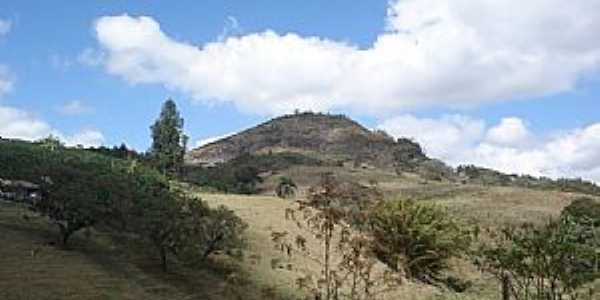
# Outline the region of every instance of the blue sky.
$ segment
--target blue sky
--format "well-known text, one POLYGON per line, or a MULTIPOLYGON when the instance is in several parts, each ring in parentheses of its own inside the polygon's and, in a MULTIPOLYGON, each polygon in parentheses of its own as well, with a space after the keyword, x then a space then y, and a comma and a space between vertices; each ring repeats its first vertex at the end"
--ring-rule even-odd
POLYGON ((53 132, 71 144, 111 145, 123 142, 142 151, 150 144, 148 127, 157 116, 162 102, 168 97, 175 98, 186 121, 186 130, 194 145, 201 140, 234 132, 295 108, 346 113, 371 128, 383 129, 396 136, 409 136, 421 142, 429 154, 453 164, 473 163, 510 172, 558 177, 577 176, 600 181, 600 112, 597 108, 600 62, 600 4, 593 0, 567 4, 559 0, 505 1, 484 0, 474 4, 466 0, 336 1, 191 1, 47 1, 7 0, 0 3, 0 136, 35 139, 53 132))

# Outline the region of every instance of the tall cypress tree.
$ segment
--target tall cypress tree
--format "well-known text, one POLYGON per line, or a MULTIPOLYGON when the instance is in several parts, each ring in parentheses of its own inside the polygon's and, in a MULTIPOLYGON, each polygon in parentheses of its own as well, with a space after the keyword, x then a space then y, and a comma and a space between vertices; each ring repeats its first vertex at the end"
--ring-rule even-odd
POLYGON ((153 143, 149 152, 151 160, 156 167, 162 172, 170 176, 175 176, 179 174, 182 169, 185 151, 188 138, 183 132, 184 121, 181 117, 176 105, 172 99, 169 99, 163 104, 160 116, 151 127, 153 143))

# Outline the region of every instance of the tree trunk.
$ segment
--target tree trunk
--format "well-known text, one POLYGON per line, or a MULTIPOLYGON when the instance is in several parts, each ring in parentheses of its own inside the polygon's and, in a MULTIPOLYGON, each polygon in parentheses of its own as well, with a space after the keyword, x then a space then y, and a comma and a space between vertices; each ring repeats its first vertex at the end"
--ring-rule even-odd
POLYGON ((164 247, 162 247, 160 248, 161 264, 163 272, 167 272, 167 255, 166 251, 164 247))
POLYGON ((60 236, 59 240, 59 244, 62 248, 66 248, 68 243, 68 241, 73 232, 73 230, 70 230, 68 226, 61 223, 56 223, 59 228, 60 236))
POLYGON ((502 275, 502 300, 510 300, 510 280, 509 276, 505 273, 503 274, 502 275))

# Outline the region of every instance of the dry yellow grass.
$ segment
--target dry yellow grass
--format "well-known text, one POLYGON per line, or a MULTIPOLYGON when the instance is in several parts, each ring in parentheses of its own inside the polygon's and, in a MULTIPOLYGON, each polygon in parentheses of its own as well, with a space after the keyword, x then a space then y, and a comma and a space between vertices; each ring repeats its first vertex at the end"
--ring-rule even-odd
MULTIPOLYGON (((280 295, 300 295, 295 285, 295 280, 307 274, 317 276, 321 267, 314 261, 303 256, 295 255, 289 257, 274 247, 274 243, 271 242, 271 233, 275 231, 280 232, 286 231, 292 238, 299 234, 308 238, 307 246, 310 252, 318 256, 323 254, 322 248, 316 239, 312 238, 296 226, 294 222, 285 219, 285 209, 293 207, 293 202, 269 196, 251 196, 208 194, 199 195, 212 206, 224 205, 233 210, 249 224, 248 232, 249 244, 245 254, 246 258, 242 264, 247 273, 255 274, 255 280, 261 285, 274 287, 280 295), (271 266, 275 259, 276 268, 271 266)), ((425 285, 409 282, 405 282, 393 291, 384 295, 381 295, 382 299, 405 299, 410 300, 441 299, 457 296, 449 292, 436 289, 425 285)), ((477 295, 462 295, 463 299, 478 299, 477 295)), ((379 270, 386 268, 382 265, 377 266, 379 270)))
MULTIPOLYGON (((542 223, 549 218, 558 216, 563 208, 579 195, 559 192, 539 191, 521 188, 507 187, 494 187, 471 185, 458 185, 450 183, 429 183, 425 185, 412 178, 407 181, 406 177, 401 181, 384 180, 381 184, 390 198, 400 198, 413 197, 426 199, 448 208, 450 213, 460 219, 486 227, 496 228, 505 224, 516 224, 526 222, 542 223)), ((285 258, 273 245, 270 241, 272 231, 286 231, 292 236, 303 234, 294 223, 284 219, 285 209, 292 206, 291 201, 269 196, 250 196, 206 194, 200 196, 211 205, 224 205, 233 210, 250 225, 248 234, 250 242, 246 257, 262 257, 261 261, 246 260, 243 267, 254 273, 261 284, 276 286, 280 293, 293 293, 295 279, 309 272, 316 273, 319 267, 315 262, 301 257, 285 258), (272 258, 284 258, 279 264, 280 268, 271 269, 272 258)), ((481 274, 469 261, 457 259, 452 262, 452 273, 458 277, 470 280, 475 284, 467 293, 459 294, 414 283, 408 283, 398 288, 394 294, 384 299, 498 299, 497 284, 489 275, 481 274)), ((313 240, 308 242, 312 253, 319 253, 321 249, 317 242, 313 240)), ((306 176, 310 170, 301 169, 296 171, 306 176)), ((310 174, 318 178, 319 170, 313 169, 310 174)), ((294 174, 293 170, 287 174, 294 174)))

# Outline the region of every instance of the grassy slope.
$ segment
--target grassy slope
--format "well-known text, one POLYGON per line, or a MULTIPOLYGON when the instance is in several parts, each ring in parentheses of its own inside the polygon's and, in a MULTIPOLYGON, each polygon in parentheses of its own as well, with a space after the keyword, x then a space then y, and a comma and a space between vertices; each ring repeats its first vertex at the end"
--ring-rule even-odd
POLYGON ((115 244, 114 239, 96 232, 88 234, 78 233, 73 239, 69 250, 62 250, 50 245, 56 235, 55 229, 48 224, 45 219, 31 217, 27 221, 21 216, 29 214, 27 210, 12 203, 0 201, 0 300, 41 299, 159 299, 264 299, 261 289, 252 284, 247 275, 243 275, 226 260, 196 269, 173 265, 167 275, 160 270, 158 261, 153 257, 149 257, 133 244, 125 240, 115 244))
MULTIPOLYGON (((568 193, 541 191, 508 187, 494 187, 471 185, 458 185, 450 183, 424 183, 417 178, 406 177, 400 182, 390 181, 386 174, 379 174, 380 186, 386 189, 390 197, 411 197, 435 202, 448 208, 449 212, 463 221, 489 228, 499 227, 504 224, 515 224, 526 222, 542 223, 552 216, 557 216, 564 206, 568 205, 574 198, 581 195, 568 193)), ((202 198, 206 200, 212 205, 225 205, 232 209, 250 225, 249 230, 250 246, 246 255, 250 257, 261 256, 261 261, 246 260, 243 267, 252 271, 263 284, 277 286, 280 292, 294 290, 293 280, 308 272, 315 273, 318 268, 314 263, 301 257, 285 258, 270 242, 270 234, 274 231, 287 231, 294 236, 299 232, 294 223, 284 220, 285 208, 291 207, 291 202, 267 195, 259 196, 241 196, 210 194, 202 194, 202 198), (275 269, 271 268, 270 259, 284 257, 275 269)), ((456 277, 470 279, 475 285, 466 294, 457 294, 416 284, 409 284, 402 287, 395 293, 385 299, 497 299, 497 287, 494 279, 482 274, 470 263, 464 260, 454 260, 452 272, 456 277)), ((314 178, 317 170, 295 169, 286 172, 286 176, 301 175, 305 178, 314 178)), ((312 253, 320 253, 319 246, 313 241, 308 241, 312 253)), ((359 176, 363 176, 365 172, 360 172, 359 176)))
MULTIPOLYGON (((273 299, 272 294, 287 296, 298 294, 293 283, 300 275, 318 270, 316 263, 299 256, 286 257, 273 247, 269 237, 272 231, 287 231, 293 234, 300 233, 295 225, 283 217, 291 202, 273 197, 268 192, 260 196, 246 196, 211 194, 200 195, 212 205, 225 205, 232 209, 250 225, 248 231, 249 247, 237 271, 214 266, 196 271, 181 267, 173 268, 169 274, 162 274, 155 259, 147 257, 130 248, 125 251, 107 237, 93 233, 90 239, 79 233, 74 240, 73 249, 67 252, 46 245, 55 232, 45 221, 38 219, 27 221, 20 216, 27 212, 11 203, 0 202, 0 299, 273 299), (31 254, 32 249, 40 249, 35 258, 31 254)), ((419 177, 407 175, 400 180, 394 174, 373 170, 353 170, 341 168, 317 168, 295 167, 280 173, 291 177, 304 187, 316 183, 322 171, 333 171, 343 177, 352 178, 364 184, 371 178, 376 179, 379 186, 391 195, 434 201, 446 206, 458 218, 485 226, 493 227, 506 223, 518 223, 524 221, 542 222, 550 216, 554 216, 577 195, 565 193, 537 191, 518 188, 476 186, 429 182, 425 184, 419 177)), ((469 293, 459 295, 416 284, 405 284, 389 299, 496 299, 496 287, 493 281, 477 272, 471 264, 457 259, 453 272, 463 278, 473 279, 475 286, 469 293)), ((313 253, 319 253, 320 249, 314 240, 308 240, 313 253)), ((272 177, 264 185, 275 185, 272 177)))

